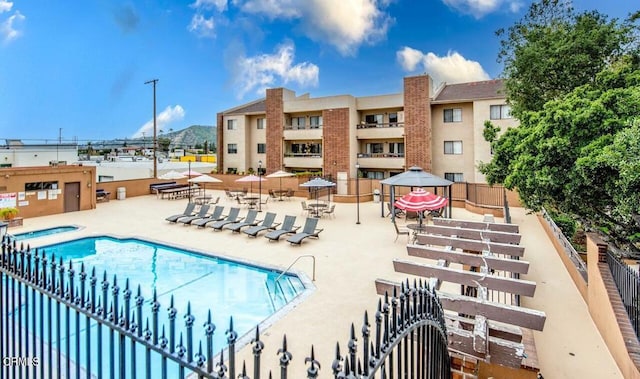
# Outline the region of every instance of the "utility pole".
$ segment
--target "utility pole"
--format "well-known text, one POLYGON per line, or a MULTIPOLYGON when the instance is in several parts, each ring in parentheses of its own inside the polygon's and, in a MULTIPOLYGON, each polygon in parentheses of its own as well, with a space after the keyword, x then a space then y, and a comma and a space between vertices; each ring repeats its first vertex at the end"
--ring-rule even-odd
POLYGON ((143 84, 148 84, 152 83, 153 85, 153 142, 153 177, 157 179, 157 135, 156 112, 156 84, 158 81, 158 79, 154 79, 147 81, 143 84))

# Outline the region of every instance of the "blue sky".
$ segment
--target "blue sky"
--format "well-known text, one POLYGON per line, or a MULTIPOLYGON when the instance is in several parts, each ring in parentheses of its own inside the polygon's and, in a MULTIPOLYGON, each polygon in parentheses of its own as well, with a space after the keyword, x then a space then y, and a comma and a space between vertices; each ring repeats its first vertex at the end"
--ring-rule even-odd
MULTIPOLYGON (((524 14, 531 2, 518 0, 195 0, 188 1, 152 0, 129 1, 91 0, 71 3, 39 0, 0 0, 0 139, 15 138, 35 142, 59 139, 85 141, 153 135, 153 88, 146 81, 157 78, 157 128, 166 132, 194 125, 215 125, 217 112, 263 97, 265 88, 284 87, 316 97, 343 94, 362 96, 401 92, 403 76, 428 73, 438 82, 455 83, 500 77, 503 68, 496 61, 499 44, 494 31, 511 25, 524 14)), ((630 0, 582 0, 573 2, 578 11, 595 9, 611 17, 623 18, 638 7, 630 0)))

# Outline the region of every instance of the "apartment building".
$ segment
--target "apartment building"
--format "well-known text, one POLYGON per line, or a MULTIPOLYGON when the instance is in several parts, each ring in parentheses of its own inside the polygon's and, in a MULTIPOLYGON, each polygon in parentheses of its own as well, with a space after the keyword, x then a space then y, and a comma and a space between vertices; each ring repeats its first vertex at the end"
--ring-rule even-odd
POLYGON ((495 80, 447 85, 433 88, 432 79, 427 75, 404 78, 403 93, 360 97, 346 95, 312 98, 307 94, 299 96, 285 88, 267 89, 265 98, 218 113, 218 172, 229 173, 256 171, 260 166, 265 174, 281 170, 296 172, 315 172, 334 177, 355 177, 357 163, 363 177, 382 179, 402 172, 412 166, 420 166, 426 171, 453 181, 485 183, 484 176, 476 169, 479 162, 488 162, 491 158, 490 144, 483 139, 484 122, 489 120, 503 131, 518 124, 511 116, 503 94, 503 80, 495 80))

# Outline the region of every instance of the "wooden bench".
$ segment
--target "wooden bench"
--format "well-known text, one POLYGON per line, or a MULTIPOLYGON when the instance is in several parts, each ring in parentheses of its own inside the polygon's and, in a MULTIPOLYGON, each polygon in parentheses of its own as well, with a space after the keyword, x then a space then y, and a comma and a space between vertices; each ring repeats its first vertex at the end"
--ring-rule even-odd
POLYGON ((171 188, 171 186, 176 186, 178 182, 174 181, 169 181, 171 182, 161 182, 153 183, 149 185, 150 191, 150 193, 154 194, 158 194, 158 190, 165 188, 171 188))
POLYGON ((106 191, 103 189, 97 189, 96 192, 96 201, 99 202, 108 202, 110 199, 110 192, 106 191))

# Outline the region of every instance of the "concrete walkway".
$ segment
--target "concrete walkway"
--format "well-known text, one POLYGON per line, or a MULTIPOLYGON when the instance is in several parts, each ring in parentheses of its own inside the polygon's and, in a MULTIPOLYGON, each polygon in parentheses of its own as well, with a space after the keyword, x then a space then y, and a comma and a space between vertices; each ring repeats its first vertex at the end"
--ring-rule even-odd
MULTIPOLYGON (((210 228, 205 230, 167 223, 165 216, 182 212, 187 200, 161 200, 152 195, 101 203, 93 210, 27 219, 22 228, 10 229, 12 233, 70 224, 82 225, 82 230, 31 240, 32 246, 39 246, 61 240, 103 234, 150 239, 210 253, 285 268, 301 255, 313 255, 316 260, 316 275, 315 288, 303 301, 291 306, 289 312, 269 320, 261 327, 263 340, 266 345, 262 361, 275 372, 279 371, 276 351, 280 348, 283 336, 287 336, 288 347, 293 355, 290 376, 300 378, 305 369, 304 362, 313 344, 316 358, 322 365, 320 378, 329 378, 336 342, 340 343, 342 354, 346 351, 351 322, 360 330, 364 311, 368 310, 371 322, 378 299, 374 284, 376 278, 400 281, 406 279, 406 275, 394 272, 392 262, 394 258, 408 258, 402 235, 394 244, 396 236, 389 219, 380 217, 380 203, 360 203, 360 224, 356 225, 356 204, 337 204, 334 219, 320 219, 319 227, 324 229, 319 239, 306 239, 301 246, 293 246, 284 241, 273 243, 262 237, 253 239, 226 231, 214 233, 210 228)), ((523 298, 523 305, 546 312, 547 320, 544 331, 535 335, 541 371, 546 378, 618 378, 622 377, 588 314, 587 309, 534 215, 527 215, 524 209, 513 209, 513 222, 520 225, 525 251, 524 258, 532 263, 530 273, 526 278, 538 282, 535 298, 523 298)), ((298 226, 304 223, 299 199, 294 198, 290 201, 270 201, 265 211, 276 212, 278 222, 287 214, 298 216, 298 226)), ((312 259, 302 258, 293 268, 312 277, 312 259)), ((454 218, 481 220, 482 216, 454 208, 454 218)), ((246 359, 250 368, 252 359, 250 347, 242 350, 238 356, 246 359)), ((223 333, 228 325, 217 325, 216 333, 223 333)), ((221 204, 228 207, 238 205, 224 199, 221 204)), ((223 199, 223 191, 208 191, 223 199)), ((203 289, 203 296, 216 288, 203 289)), ((196 320, 195 326, 203 322, 196 320)), ((196 328, 194 335, 200 335, 196 328)))

